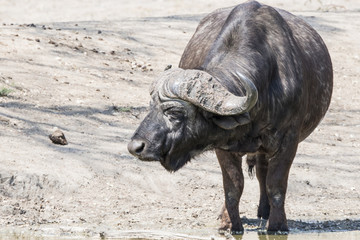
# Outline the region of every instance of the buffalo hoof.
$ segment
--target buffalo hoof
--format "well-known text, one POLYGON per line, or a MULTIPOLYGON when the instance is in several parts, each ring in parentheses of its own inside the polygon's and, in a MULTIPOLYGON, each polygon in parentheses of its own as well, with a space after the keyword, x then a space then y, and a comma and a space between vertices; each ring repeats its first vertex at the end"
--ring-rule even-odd
POLYGON ((289 231, 289 229, 286 223, 279 223, 271 224, 268 220, 267 224, 267 228, 266 226, 267 232, 269 234, 287 234, 289 231))
POLYGON ((242 227, 237 229, 231 228, 230 233, 232 235, 242 235, 244 232, 244 228, 241 226, 242 227))

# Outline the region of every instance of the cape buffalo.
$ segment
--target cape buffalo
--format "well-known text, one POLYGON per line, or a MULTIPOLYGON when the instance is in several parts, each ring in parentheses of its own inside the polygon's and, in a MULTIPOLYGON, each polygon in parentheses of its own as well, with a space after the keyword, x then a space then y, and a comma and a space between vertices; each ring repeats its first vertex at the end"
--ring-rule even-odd
POLYGON ((249 166, 255 168, 260 187, 260 199, 257 216, 267 220, 267 231, 288 231, 287 221, 284 206, 289 170, 296 153, 298 144, 308 136, 317 126, 327 111, 332 93, 333 80, 332 63, 327 49, 319 34, 302 19, 285 11, 261 4, 254 0, 234 7, 217 10, 202 19, 181 58, 179 68, 165 71, 152 85, 150 111, 136 131, 127 149, 135 156, 144 161, 158 161, 169 171, 176 171, 186 164, 190 159, 206 150, 214 149, 221 167, 225 197, 225 203, 222 213, 221 229, 229 229, 233 232, 242 232, 243 228, 239 214, 239 202, 243 189, 242 157, 246 154, 249 166))

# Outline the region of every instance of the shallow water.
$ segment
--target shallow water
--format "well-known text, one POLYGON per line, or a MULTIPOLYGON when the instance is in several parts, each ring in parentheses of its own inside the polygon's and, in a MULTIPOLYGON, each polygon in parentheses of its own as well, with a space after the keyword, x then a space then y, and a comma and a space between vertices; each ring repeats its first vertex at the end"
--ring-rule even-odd
POLYGON ((243 235, 229 236, 198 234, 184 234, 159 231, 122 231, 111 234, 107 237, 94 236, 90 237, 78 236, 73 236, 69 235, 65 236, 39 235, 27 232, 4 232, 0 233, 0 240, 21 240, 25 239, 38 240, 67 239, 106 239, 119 240, 123 239, 132 240, 149 240, 160 239, 165 240, 169 239, 174 240, 223 240, 274 240, 336 240, 340 239, 353 240, 360 240, 360 230, 358 231, 334 232, 317 232, 307 233, 301 232, 295 233, 291 233, 287 235, 270 235, 260 234, 254 231, 245 232, 243 235))
POLYGON ((172 237, 171 234, 163 234, 165 235, 160 234, 155 236, 150 236, 143 238, 126 238, 130 240, 135 240, 166 239, 196 239, 203 240, 201 239, 216 240, 220 239, 247 240, 337 240, 341 239, 346 240, 360 240, 360 231, 348 231, 346 232, 329 232, 307 233, 296 233, 285 235, 269 235, 259 234, 256 232, 247 232, 242 235, 222 237, 223 236, 213 236, 203 237, 190 235, 174 234, 172 237))
POLYGON ((347 232, 332 232, 310 233, 295 233, 287 235, 259 235, 255 232, 249 233, 250 234, 245 233, 244 235, 240 236, 234 236, 234 239, 239 240, 337 240, 341 239, 348 240, 359 240, 360 238, 360 231, 349 231, 347 232))

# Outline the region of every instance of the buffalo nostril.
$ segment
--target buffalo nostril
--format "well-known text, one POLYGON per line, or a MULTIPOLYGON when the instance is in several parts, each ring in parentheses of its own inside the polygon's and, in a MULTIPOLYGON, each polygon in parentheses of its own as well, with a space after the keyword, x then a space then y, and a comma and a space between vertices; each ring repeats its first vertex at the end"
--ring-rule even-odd
POLYGON ((140 155, 144 149, 145 147, 145 142, 138 140, 135 140, 131 141, 128 145, 128 149, 131 154, 136 155, 140 155))
POLYGON ((145 144, 146 143, 142 142, 136 147, 135 152, 138 154, 140 154, 143 150, 145 146, 145 144))

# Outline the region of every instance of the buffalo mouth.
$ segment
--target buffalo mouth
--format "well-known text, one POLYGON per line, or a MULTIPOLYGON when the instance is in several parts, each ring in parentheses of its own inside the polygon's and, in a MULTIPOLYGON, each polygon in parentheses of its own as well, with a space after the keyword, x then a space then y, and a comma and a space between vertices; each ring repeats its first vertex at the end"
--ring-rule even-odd
POLYGON ((138 159, 142 161, 148 161, 146 162, 155 161, 160 161, 161 163, 161 158, 160 158, 153 156, 137 156, 138 159))
POLYGON ((160 162, 165 169, 170 172, 174 172, 178 170, 186 164, 191 159, 191 155, 189 151, 176 151, 175 145, 166 146, 166 145, 159 148, 153 147, 146 147, 146 143, 143 144, 144 140, 133 140, 135 143, 128 144, 128 148, 131 154, 138 158, 139 160, 148 162, 152 161, 156 161, 160 162), (187 152, 184 154, 181 152, 187 152), (138 142, 135 141, 140 141, 138 142))
POLYGON ((189 153, 181 156, 178 156, 170 154, 168 154, 161 158, 160 162, 163 167, 168 171, 170 172, 174 172, 178 170, 183 167, 186 163, 190 161, 191 157, 191 156, 189 153))
POLYGON ((142 161, 146 161, 148 162, 152 161, 156 161, 160 162, 163 167, 168 171, 170 172, 174 172, 178 170, 182 167, 190 160, 190 156, 186 155, 181 157, 173 157, 169 155, 165 155, 161 157, 158 157, 154 155, 149 156, 149 155, 145 156, 137 156, 138 159, 142 161))

